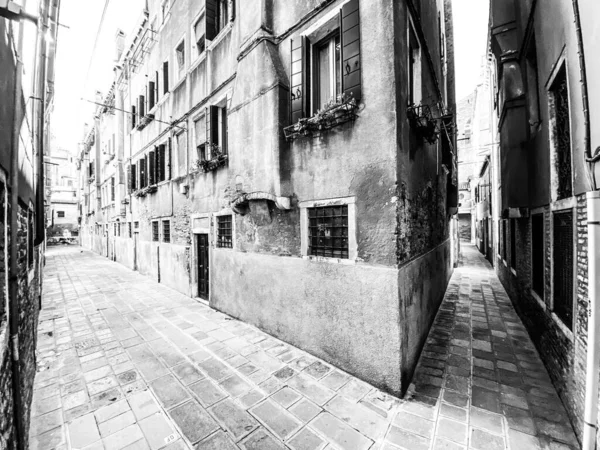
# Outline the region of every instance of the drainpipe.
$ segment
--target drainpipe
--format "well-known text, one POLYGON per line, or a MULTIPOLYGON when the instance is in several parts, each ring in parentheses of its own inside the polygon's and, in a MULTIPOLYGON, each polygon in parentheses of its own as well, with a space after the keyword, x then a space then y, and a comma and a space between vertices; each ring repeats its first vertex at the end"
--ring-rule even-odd
MULTIPOLYGON (((16 47, 17 51, 16 57, 14 99, 14 107, 10 180, 11 195, 10 240, 9 291, 9 325, 12 348, 12 383, 15 424, 15 439, 18 450, 23 450, 25 446, 25 435, 22 415, 23 407, 21 395, 21 379, 19 355, 19 319, 20 321, 18 294, 19 271, 18 262, 18 221, 19 203, 18 199, 19 189, 18 183, 19 179, 19 149, 22 109, 22 88, 24 23, 20 23, 16 47)), ((22 9, 26 10, 27 0, 23 0, 22 9)))
POLYGON ((600 354, 598 344, 600 337, 600 206, 600 190, 586 193, 588 217, 588 278, 589 282, 588 289, 588 316, 588 325, 586 381, 583 440, 582 450, 594 450, 596 446, 598 411, 598 391, 600 354))

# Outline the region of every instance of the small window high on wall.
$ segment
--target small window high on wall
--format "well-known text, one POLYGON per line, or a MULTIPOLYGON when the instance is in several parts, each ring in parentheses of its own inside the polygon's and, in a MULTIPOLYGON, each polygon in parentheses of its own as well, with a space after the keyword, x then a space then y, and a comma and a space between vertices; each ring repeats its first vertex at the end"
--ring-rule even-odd
POLYGON ((549 92, 551 135, 551 141, 554 152, 554 163, 556 183, 556 199, 558 200, 572 196, 572 175, 571 142, 570 115, 569 92, 566 68, 565 63, 563 62, 552 83, 549 92))

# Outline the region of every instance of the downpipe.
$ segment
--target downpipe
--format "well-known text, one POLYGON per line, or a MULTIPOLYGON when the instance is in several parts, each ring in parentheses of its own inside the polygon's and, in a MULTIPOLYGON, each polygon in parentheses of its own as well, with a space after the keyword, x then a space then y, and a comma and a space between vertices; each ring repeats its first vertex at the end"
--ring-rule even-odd
POLYGON ((591 191, 586 194, 588 217, 588 278, 589 282, 588 289, 588 328, 586 376, 586 385, 584 415, 583 443, 582 450, 594 450, 596 446, 598 411, 598 393, 600 356, 598 342, 600 338, 600 191, 591 191))

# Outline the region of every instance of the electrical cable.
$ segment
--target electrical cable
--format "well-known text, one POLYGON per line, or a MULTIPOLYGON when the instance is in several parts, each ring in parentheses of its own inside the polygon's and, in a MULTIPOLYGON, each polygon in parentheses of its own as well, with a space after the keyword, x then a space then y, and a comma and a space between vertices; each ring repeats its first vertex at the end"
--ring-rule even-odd
POLYGON ((84 93, 87 86, 89 75, 94 59, 94 57, 98 42, 99 38, 103 25, 107 10, 111 0, 105 0, 105 2, 103 10, 98 28, 96 32, 96 37, 95 35, 94 43, 91 54, 90 53, 90 58, 84 81, 84 93))

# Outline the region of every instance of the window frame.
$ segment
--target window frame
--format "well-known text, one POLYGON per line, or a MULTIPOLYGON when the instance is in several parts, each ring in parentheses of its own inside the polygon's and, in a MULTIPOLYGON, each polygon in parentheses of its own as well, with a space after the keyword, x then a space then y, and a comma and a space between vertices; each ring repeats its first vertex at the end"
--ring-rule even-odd
POLYGON ((213 235, 212 233, 213 241, 212 246, 220 250, 231 251, 235 250, 236 244, 236 224, 235 215, 230 208, 226 208, 219 212, 213 214, 213 220, 211 220, 213 228, 213 235), (219 218, 224 216, 231 216, 231 247, 225 247, 219 246, 219 218))
POLYGON ((160 226, 159 221, 160 220, 156 219, 151 221, 151 242, 160 242, 161 237, 160 234, 160 226), (156 232, 156 239, 155 236, 155 230, 156 232), (156 231, 155 229, 156 226, 156 231))
POLYGON ((223 31, 226 30, 230 21, 229 0, 215 0, 215 5, 216 9, 215 14, 215 41, 217 36, 223 31), (225 4, 224 8, 220 7, 225 4), (223 9, 225 13, 223 15, 223 9))
POLYGON ((160 242, 163 243, 171 243, 171 219, 161 219, 160 222, 161 231, 160 242), (167 223, 168 233, 167 235, 165 231, 166 231, 165 226, 167 223))
POLYGON ((200 11, 194 18, 192 21, 191 31, 191 35, 193 38, 193 45, 196 55, 193 61, 198 61, 202 56, 206 54, 207 45, 206 32, 206 8, 202 7, 200 11), (203 50, 199 52, 198 43, 198 38, 196 35, 196 24, 203 19, 204 21, 204 34, 202 35, 204 42, 203 50))
POLYGON ((412 18, 409 14, 408 20, 407 35, 407 71, 409 88, 407 102, 409 106, 415 105, 416 106, 421 104, 423 100, 423 86, 422 80, 423 72, 422 43, 421 43, 412 18), (412 46, 413 42, 416 46, 412 46))
POLYGON ((358 257, 357 232, 356 201, 356 196, 344 197, 326 199, 305 201, 299 202, 300 216, 301 238, 301 254, 304 259, 315 261, 320 261, 344 264, 356 264, 358 257), (326 257, 309 255, 309 230, 308 209, 317 207, 328 206, 343 206, 348 205, 348 259, 326 257))
POLYGON ((175 85, 181 82, 185 77, 187 69, 186 46, 185 34, 178 42, 174 48, 174 60, 177 65, 175 72, 176 72, 177 78, 175 85), (181 53, 181 59, 179 58, 181 53))
POLYGON ((342 78, 341 31, 339 26, 313 44, 310 44, 310 50, 311 70, 313 75, 311 78, 312 92, 310 96, 312 105, 312 114, 316 114, 327 103, 332 100, 337 100, 338 96, 342 94, 342 78), (326 101, 321 101, 321 71, 320 53, 326 47, 328 47, 329 89, 330 100, 326 101), (338 61, 339 67, 336 67, 336 45, 340 45, 340 60, 338 61), (337 80, 338 70, 340 78, 337 80))
POLYGON ((58 211, 57 209, 56 213, 57 211, 57 218, 65 218, 65 211, 58 211))

